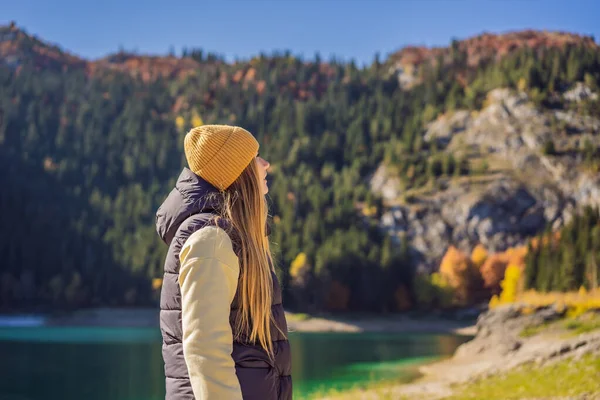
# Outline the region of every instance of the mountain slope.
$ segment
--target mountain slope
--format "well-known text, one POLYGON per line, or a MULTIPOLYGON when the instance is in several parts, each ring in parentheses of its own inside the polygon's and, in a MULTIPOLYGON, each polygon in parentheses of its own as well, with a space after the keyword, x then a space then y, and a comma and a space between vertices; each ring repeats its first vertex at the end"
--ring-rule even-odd
MULTIPOLYGON (((79 272, 85 290, 76 305, 94 304, 94 297, 119 299, 122 304, 146 304, 150 299, 133 279, 120 286, 98 288, 106 262, 147 280, 160 277, 165 250, 154 232, 154 214, 184 163, 181 143, 186 130, 200 123, 240 124, 254 133, 262 144, 261 154, 271 161, 272 238, 289 306, 298 309, 376 311, 405 309, 416 299, 413 284, 413 266, 418 263, 431 271, 451 243, 468 250, 479 240, 493 250, 520 243, 549 223, 559 226, 582 205, 596 198, 598 93, 600 78, 600 50, 590 39, 574 37, 563 46, 538 44, 534 53, 528 39, 497 60, 466 68, 470 47, 460 42, 442 52, 450 54, 446 64, 416 66, 418 79, 407 86, 383 62, 359 69, 352 63, 305 61, 283 54, 231 64, 194 50, 185 57, 151 57, 120 53, 97 61, 82 60, 11 27, 2 28, 0 63, 0 145, 5 156, 54 183, 67 200, 73 227, 55 245, 68 260, 62 270, 55 260, 46 265, 32 262, 19 244, 36 235, 35 215, 44 214, 44 202, 30 203, 35 212, 25 213, 25 222, 8 210, 0 228, 0 257, 11 260, 11 267, 0 270, 3 281, 18 282, 24 270, 33 277, 32 304, 45 298, 49 285, 44 271, 53 271, 49 281, 68 281, 79 272), (404 230, 409 240, 396 240, 404 230)), ((0 192, 1 204, 26 203, 24 197, 46 190, 24 179, 25 190, 0 192)), ((0 305, 17 304, 18 290, 0 305)))
POLYGON ((371 189, 382 195, 389 207, 379 223, 395 237, 407 234, 416 248, 424 255, 429 269, 436 267, 450 244, 456 245, 469 254, 479 242, 491 251, 502 251, 514 246, 524 244, 527 238, 543 230, 548 223, 557 229, 572 219, 573 213, 585 206, 600 206, 600 121, 599 117, 583 116, 572 110, 550 110, 536 107, 525 93, 503 89, 496 89, 488 93, 487 106, 478 112, 459 110, 442 115, 428 125, 424 134, 425 142, 438 144, 445 154, 451 154, 478 168, 484 168, 478 175, 463 177, 441 177, 428 188, 403 192, 397 174, 382 164, 371 180, 371 189), (548 142, 555 149, 552 154, 547 154, 548 142))
POLYGON ((557 32, 525 30, 498 34, 486 33, 460 41, 454 40, 450 46, 433 48, 409 46, 391 54, 387 61, 389 68, 397 74, 401 84, 408 86, 423 80, 424 70, 431 67, 447 69, 464 85, 469 77, 476 69, 491 63, 496 63, 517 52, 524 51, 539 55, 550 50, 563 51, 568 48, 575 47, 580 47, 593 50, 599 48, 593 38, 565 32, 557 32))

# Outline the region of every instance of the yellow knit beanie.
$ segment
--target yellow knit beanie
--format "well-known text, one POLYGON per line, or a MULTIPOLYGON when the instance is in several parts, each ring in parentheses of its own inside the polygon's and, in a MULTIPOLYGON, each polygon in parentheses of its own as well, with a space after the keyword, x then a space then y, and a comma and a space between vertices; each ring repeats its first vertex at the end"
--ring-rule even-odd
POLYGON ((223 125, 203 125, 190 130, 184 138, 184 148, 187 161, 191 170, 196 174, 217 188, 222 191, 228 188, 241 174, 244 170, 257 155, 259 144, 250 132, 240 127, 223 125))

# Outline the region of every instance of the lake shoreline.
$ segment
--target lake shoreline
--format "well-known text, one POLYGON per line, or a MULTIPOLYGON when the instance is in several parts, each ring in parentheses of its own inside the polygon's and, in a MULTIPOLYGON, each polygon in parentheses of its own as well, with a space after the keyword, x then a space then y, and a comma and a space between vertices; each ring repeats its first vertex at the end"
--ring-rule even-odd
MULTIPOLYGON (((565 315, 565 311, 554 307, 542 308, 532 313, 522 312, 521 305, 510 305, 491 310, 479 318, 474 338, 460 346, 452 357, 432 363, 427 363, 418 367, 421 377, 411 383, 403 384, 384 384, 370 388, 355 390, 337 395, 320 397, 321 400, 356 399, 366 400, 418 398, 424 400, 438 400, 453 396, 461 388, 468 390, 469 385, 491 377, 501 376, 528 365, 539 368, 563 361, 578 360, 587 355, 600 358, 600 326, 594 313, 589 313, 578 319, 570 319, 565 315), (584 330, 571 332, 569 327, 577 323, 584 330)), ((572 399, 588 399, 584 396, 572 399)))
POLYGON ((350 317, 338 316, 314 316, 304 319, 297 319, 294 314, 288 313, 288 324, 290 332, 354 332, 358 333, 365 332, 396 333, 428 333, 451 334, 474 336, 476 332, 475 319, 469 319, 461 321, 437 316, 417 317, 407 315, 350 317))
MULTIPOLYGON (((475 332, 475 326, 476 320, 472 318, 458 319, 453 319, 441 316, 396 314, 386 316, 366 315, 353 316, 337 315, 320 315, 312 316, 301 314, 286 312, 289 332, 321 332, 354 333, 369 332, 392 333, 426 333, 453 334, 473 336, 475 332)), ((151 308, 94 308, 50 315, 36 314, 29 317, 38 319, 44 326, 118 327, 143 328, 159 327, 159 314, 157 309, 151 308)), ((24 322, 28 318, 28 314, 17 314, 24 322)))

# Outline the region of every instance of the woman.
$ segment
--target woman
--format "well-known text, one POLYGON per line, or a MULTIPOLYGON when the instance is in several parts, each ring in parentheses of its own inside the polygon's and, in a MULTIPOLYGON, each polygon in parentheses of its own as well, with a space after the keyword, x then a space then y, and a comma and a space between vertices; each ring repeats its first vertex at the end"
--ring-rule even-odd
POLYGON ((266 232, 268 211, 265 196, 268 190, 266 178, 269 163, 258 156, 259 143, 249 132, 239 127, 219 125, 204 125, 191 130, 185 137, 184 148, 189 168, 184 168, 174 188, 157 212, 157 231, 169 247, 166 260, 161 299, 160 323, 163 339, 167 400, 286 400, 292 398, 291 361, 286 322, 281 300, 281 290, 272 266, 269 244, 266 232))

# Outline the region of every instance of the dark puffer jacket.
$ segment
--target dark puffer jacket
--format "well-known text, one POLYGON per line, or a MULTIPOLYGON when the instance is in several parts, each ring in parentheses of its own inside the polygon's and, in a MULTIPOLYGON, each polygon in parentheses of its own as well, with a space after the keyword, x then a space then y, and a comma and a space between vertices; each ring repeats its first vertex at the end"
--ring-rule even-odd
MULTIPOLYGON (((178 280, 179 270, 179 253, 188 237, 196 231, 206 226, 215 224, 214 218, 219 208, 219 204, 209 199, 208 194, 215 192, 215 188, 185 167, 174 188, 157 212, 156 221, 158 234, 169 247, 165 263, 160 305, 160 324, 163 340, 163 357, 165 364, 166 386, 166 400, 195 400, 183 354, 181 296, 178 280)), ((291 355, 289 342, 280 330, 287 335, 287 325, 282 304, 281 288, 275 274, 273 274, 273 296, 272 311, 275 322, 271 327, 275 359, 271 361, 265 351, 258 345, 254 345, 242 339, 233 343, 233 357, 244 400, 292 400, 291 355)), ((240 303, 237 294, 231 306, 230 321, 233 330, 240 303)), ((230 234, 235 252, 239 254, 239 246, 233 234, 230 234)))

